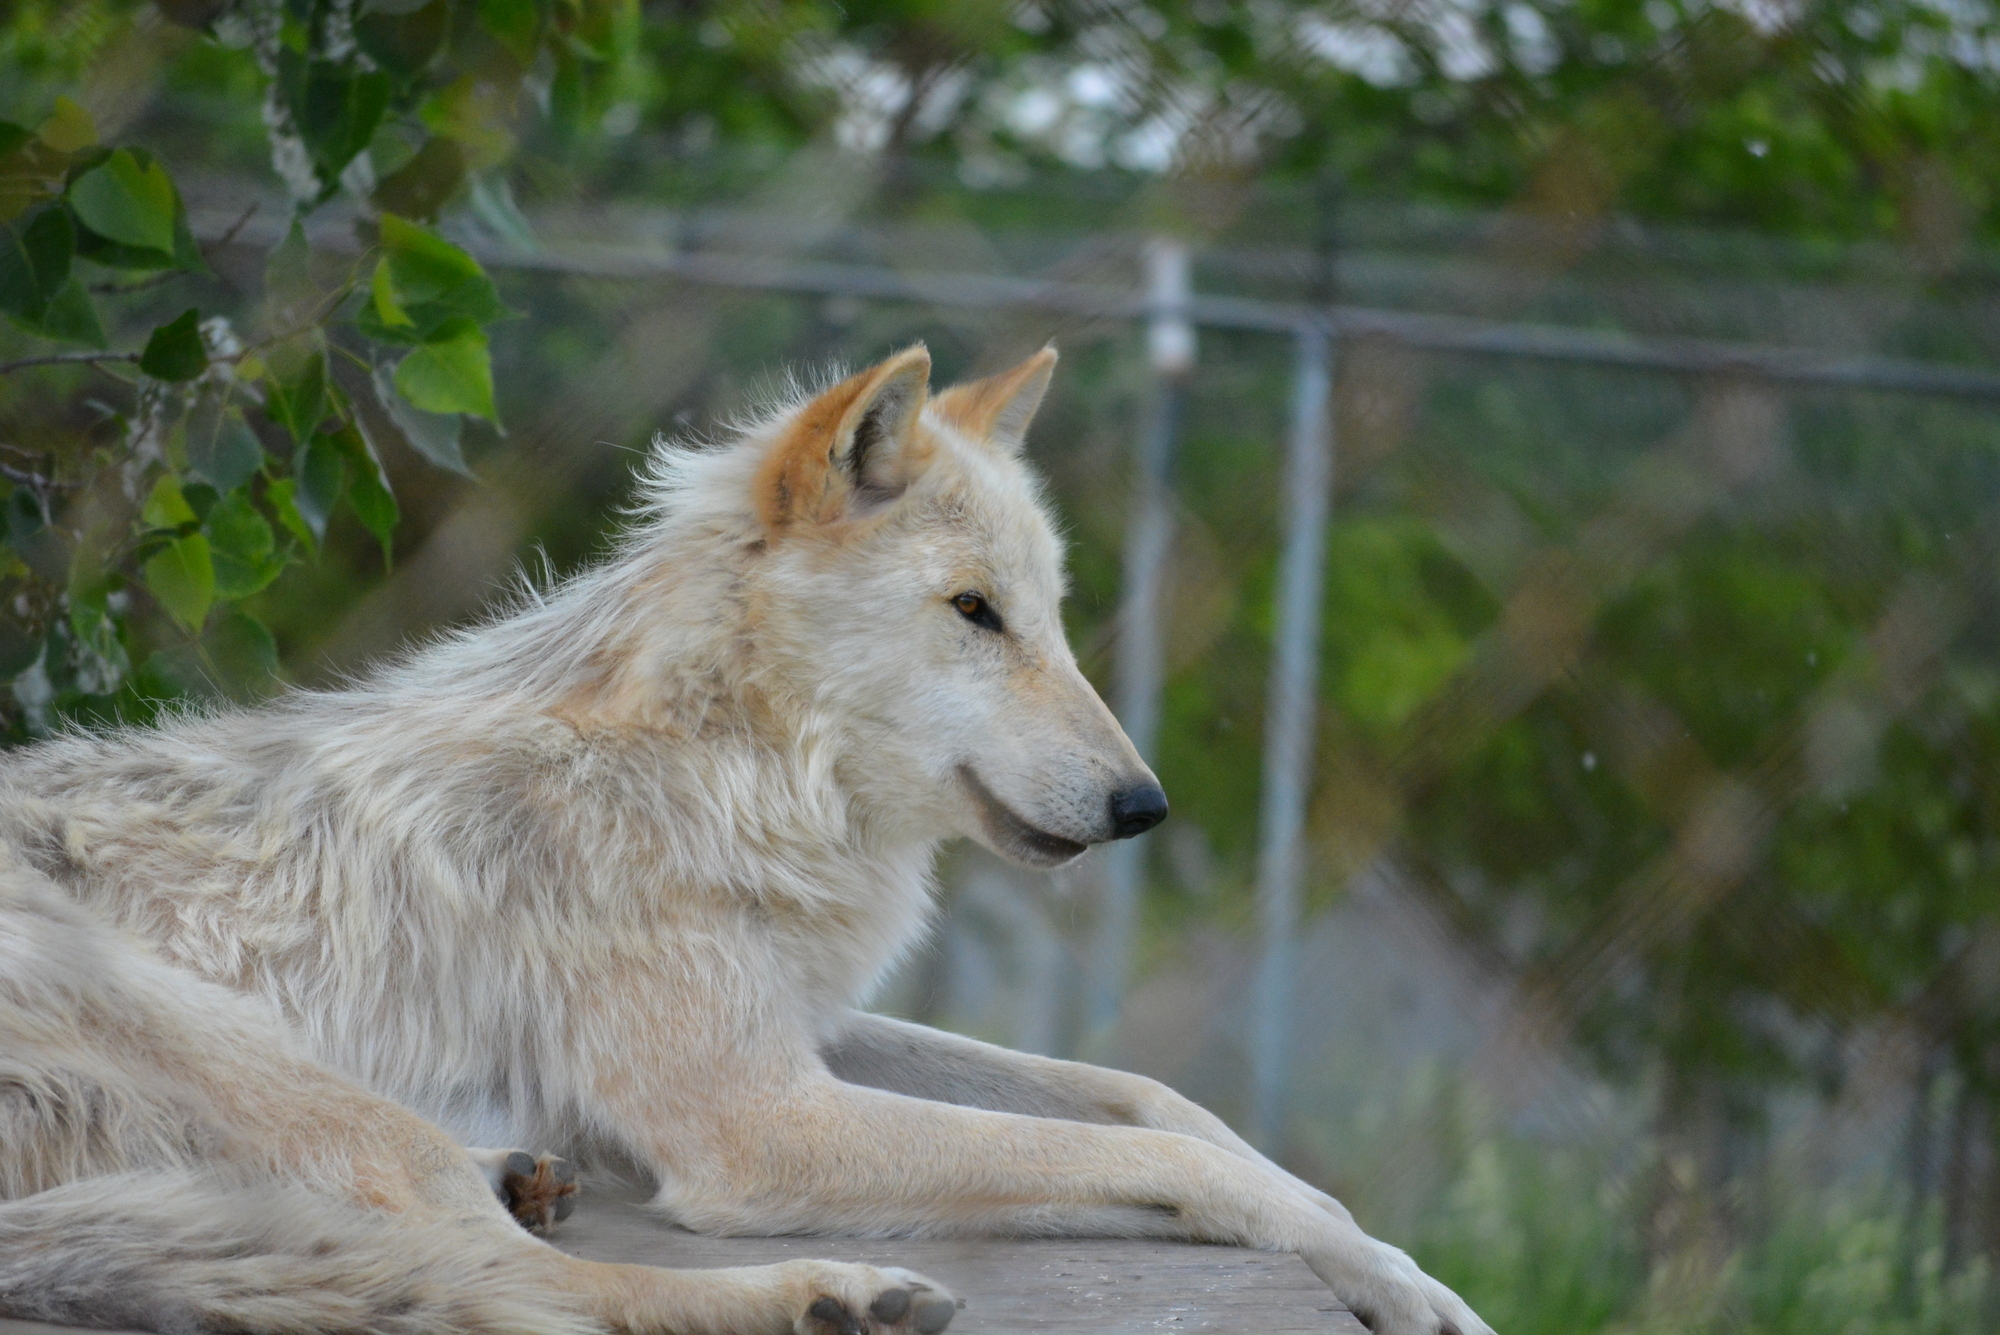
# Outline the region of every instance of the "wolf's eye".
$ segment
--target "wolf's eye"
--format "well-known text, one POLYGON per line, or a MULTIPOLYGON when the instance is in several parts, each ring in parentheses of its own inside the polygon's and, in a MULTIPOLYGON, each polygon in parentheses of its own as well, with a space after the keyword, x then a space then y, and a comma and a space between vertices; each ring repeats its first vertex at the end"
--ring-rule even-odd
POLYGON ((968 621, 994 631, 999 631, 1003 628, 999 617, 982 594, 968 591, 957 595, 951 600, 954 606, 968 621))

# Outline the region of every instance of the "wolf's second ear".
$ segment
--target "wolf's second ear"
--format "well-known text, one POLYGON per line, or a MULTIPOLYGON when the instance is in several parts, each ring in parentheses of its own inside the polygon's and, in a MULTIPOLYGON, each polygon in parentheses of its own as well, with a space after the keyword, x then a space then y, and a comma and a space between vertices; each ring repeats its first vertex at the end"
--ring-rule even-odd
POLYGON ((1027 430, 1049 386, 1058 355, 1051 344, 1012 369, 985 378, 949 387, 933 400, 936 411, 972 439, 990 441, 1013 453, 1023 449, 1027 430))
POLYGON ((802 408, 783 436, 773 446, 757 477, 757 504, 766 526, 774 532, 799 523, 827 523, 860 516, 903 492, 928 460, 928 448, 916 429, 926 400, 931 363, 927 349, 918 344, 831 387, 802 408))

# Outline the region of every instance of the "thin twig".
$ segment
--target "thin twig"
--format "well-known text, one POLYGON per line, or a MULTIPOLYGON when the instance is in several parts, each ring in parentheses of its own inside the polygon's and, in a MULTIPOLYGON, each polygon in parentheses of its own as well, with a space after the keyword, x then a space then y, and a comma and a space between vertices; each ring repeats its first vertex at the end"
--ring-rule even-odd
POLYGON ((230 227, 218 239, 201 248, 206 253, 226 247, 232 243, 236 237, 260 208, 260 203, 253 201, 230 227))
POLYGON ((210 358, 214 362, 236 364, 273 346, 321 327, 355 289, 357 283, 351 279, 334 292, 325 294, 310 320, 281 333, 271 335, 226 356, 210 358))
POLYGON ((9 442, 0 441, 0 450, 26 461, 36 468, 24 468, 0 463, 0 475, 14 482, 48 489, 62 485, 52 479, 54 458, 52 454, 31 452, 9 442))
MULTIPOLYGON (((91 285, 90 292, 102 294, 123 294, 141 292, 164 284, 182 276, 184 271, 170 270, 132 284, 104 283, 91 285)), ((254 201, 220 237, 200 248, 204 258, 229 245, 261 206, 254 201)))
MULTIPOLYGON (((323 300, 313 320, 281 333, 268 337, 229 355, 209 358, 211 363, 236 364, 266 348, 319 327, 352 291, 355 284, 350 282, 323 300)), ((38 366, 59 364, 138 363, 141 359, 139 353, 95 352, 66 352, 41 355, 0 363, 0 375, 38 366)))
POLYGON ((39 474, 0 463, 0 477, 10 482, 28 487, 38 493, 43 493, 52 490, 61 484, 39 474))
POLYGON ((41 355, 0 363, 0 375, 38 366, 61 364, 95 364, 117 362, 136 364, 140 359, 140 354, 128 352, 67 352, 41 355))

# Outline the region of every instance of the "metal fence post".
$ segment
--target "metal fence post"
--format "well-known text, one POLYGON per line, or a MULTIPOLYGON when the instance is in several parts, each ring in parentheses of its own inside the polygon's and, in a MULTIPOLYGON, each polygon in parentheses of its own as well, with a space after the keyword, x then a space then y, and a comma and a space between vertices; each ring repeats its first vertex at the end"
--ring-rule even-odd
MULTIPOLYGON (((1196 337, 1188 312, 1191 291, 1190 254, 1182 243, 1162 239, 1149 242, 1145 254, 1148 288, 1147 347, 1154 381, 1147 419, 1136 442, 1134 476, 1123 563, 1123 598, 1120 610, 1113 707, 1135 747, 1150 764, 1155 757, 1164 673, 1162 634, 1166 572, 1173 522, 1170 476, 1173 450, 1183 411, 1186 383, 1195 361, 1196 337)), ((1143 876, 1145 836, 1112 844, 1104 855, 1102 907, 1085 1016, 1085 1047, 1101 1055, 1123 1008, 1143 876)))
POLYGON ((1302 325, 1295 338, 1296 361, 1284 480, 1283 543, 1277 588, 1273 655, 1267 692, 1257 880, 1261 957, 1254 995, 1250 1048, 1252 1081, 1248 1139, 1268 1152, 1278 1149, 1285 1122, 1294 954, 1304 862, 1305 809, 1313 770, 1325 540, 1333 469, 1331 340, 1322 324, 1302 325))

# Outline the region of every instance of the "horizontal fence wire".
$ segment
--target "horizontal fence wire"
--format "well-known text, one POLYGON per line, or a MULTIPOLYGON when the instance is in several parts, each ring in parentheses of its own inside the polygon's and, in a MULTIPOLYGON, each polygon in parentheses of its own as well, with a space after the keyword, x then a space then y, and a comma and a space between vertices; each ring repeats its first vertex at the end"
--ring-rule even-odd
MULTIPOLYGON (((1650 336, 1558 325, 1340 305, 1323 307, 1258 298, 1195 292, 1177 313, 1203 327, 1284 334, 1318 330, 1333 340, 1380 338, 1428 351, 1570 363, 1678 374, 1735 375, 1809 387, 1868 390, 2000 402, 2000 371, 1939 362, 1710 339, 1650 336)), ((1159 314, 1157 305, 1142 287, 954 272, 908 272, 877 266, 667 248, 588 243, 532 248, 473 240, 468 247, 482 263, 498 268, 593 278, 675 280, 707 286, 984 309, 1040 310, 1106 320, 1139 321, 1159 314)), ((346 229, 327 228, 314 234, 315 245, 352 252, 357 245, 346 229)), ((197 236, 219 239, 230 220, 219 214, 197 218, 197 236)))

